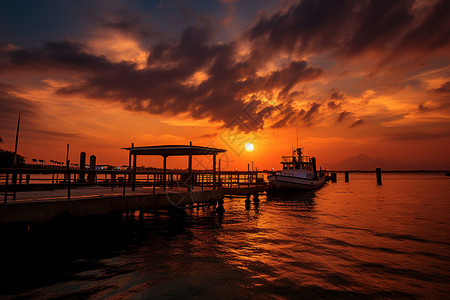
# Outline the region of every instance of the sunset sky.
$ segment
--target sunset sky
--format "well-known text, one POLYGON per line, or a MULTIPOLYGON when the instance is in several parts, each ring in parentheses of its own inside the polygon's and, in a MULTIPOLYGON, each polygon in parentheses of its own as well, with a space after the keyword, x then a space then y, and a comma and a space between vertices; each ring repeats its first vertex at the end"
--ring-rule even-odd
MULTIPOLYGON (((362 0, 322 1, 243 1, 233 0, 211 1, 55 1, 8 1, 2 1, 0 16, 0 135, 4 140, 2 147, 12 151, 18 114, 22 115, 19 150, 31 162, 31 158, 65 161, 66 144, 70 143, 71 161, 78 163, 80 151, 96 155, 98 164, 128 164, 128 153, 122 149, 134 142, 136 146, 175 144, 190 144, 228 149, 221 166, 225 169, 246 169, 251 160, 260 169, 280 168, 280 156, 289 154, 296 143, 296 130, 305 155, 317 156, 319 166, 326 167, 361 153, 371 157, 419 168, 426 162, 433 168, 450 169, 450 1, 366 1, 362 0), (255 145, 254 152, 244 151, 247 141, 255 145)), ((187 168, 187 159, 168 158, 168 167, 187 168)), ((162 166, 162 158, 141 158, 138 165, 162 166)))

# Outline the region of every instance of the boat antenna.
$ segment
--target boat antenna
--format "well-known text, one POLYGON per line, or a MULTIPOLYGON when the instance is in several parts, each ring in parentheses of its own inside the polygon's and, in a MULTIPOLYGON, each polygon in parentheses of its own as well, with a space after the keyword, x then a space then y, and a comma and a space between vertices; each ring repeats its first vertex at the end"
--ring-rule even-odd
POLYGON ((298 127, 297 129, 297 149, 298 147, 298 127))

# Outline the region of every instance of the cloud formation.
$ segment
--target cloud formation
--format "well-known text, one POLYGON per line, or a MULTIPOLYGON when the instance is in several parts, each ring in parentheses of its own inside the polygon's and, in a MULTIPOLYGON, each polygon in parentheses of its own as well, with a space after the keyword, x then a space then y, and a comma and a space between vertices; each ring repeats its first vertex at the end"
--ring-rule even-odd
MULTIPOLYGON (((354 113, 345 108, 346 95, 334 89, 328 99, 312 98, 299 92, 299 88, 322 77, 324 73, 323 67, 311 66, 304 58, 324 54, 344 60, 370 53, 377 53, 380 61, 386 62, 399 55, 440 51, 450 46, 450 26, 445 14, 450 8, 449 0, 430 3, 405 0, 394 1, 356 0, 333 1, 315 0, 303 0, 282 11, 271 14, 261 14, 247 30, 228 42, 216 42, 210 22, 187 26, 175 41, 163 41, 158 33, 138 15, 126 10, 119 10, 113 16, 100 17, 99 22, 101 27, 128 35, 149 46, 146 65, 142 66, 131 60, 115 61, 105 55, 92 53, 86 43, 73 41, 47 42, 40 47, 28 48, 0 47, 0 75, 9 72, 25 72, 41 75, 64 74, 70 77, 67 85, 56 90, 56 95, 66 97, 81 96, 92 99, 119 102, 127 110, 174 116, 186 113, 195 119, 206 119, 224 124, 232 124, 242 131, 259 130, 268 124, 273 128, 280 128, 298 121, 310 126, 326 108, 338 115, 337 123, 341 123, 354 113), (233 122, 237 116, 241 116, 243 123, 233 122), (257 126, 252 125, 252 119, 258 119, 257 126)), ((446 107, 444 99, 437 102, 424 102, 417 107, 422 113, 446 107)), ((448 82, 434 91, 437 95, 448 92, 448 82)), ((349 127, 360 126, 365 122, 361 118, 354 121, 349 127)))
POLYGON ((405 48, 408 54, 435 51, 447 48, 450 44, 450 25, 448 21, 448 11, 450 11, 450 2, 445 0, 430 4, 426 2, 406 0, 393 1, 359 0, 328 1, 323 0, 306 0, 293 5, 285 12, 262 16, 257 24, 248 30, 247 35, 253 41, 254 55, 259 58, 263 55, 273 55, 282 51, 290 53, 294 51, 299 54, 315 54, 327 52, 346 57, 351 57, 374 51, 382 53, 384 57, 392 58, 405 54, 405 48), (259 52, 255 49, 265 49, 259 52))
MULTIPOLYGON (((58 43, 46 43, 43 47, 25 50, 19 49, 2 52, 4 59, 3 69, 17 70, 24 69, 35 72, 63 72, 82 74, 84 80, 58 89, 58 95, 82 95, 89 98, 119 101, 129 110, 144 111, 154 114, 175 115, 188 112, 195 119, 207 118, 212 121, 218 121, 226 124, 243 112, 248 103, 247 96, 258 93, 278 91, 275 97, 279 99, 290 99, 292 89, 299 83, 313 80, 321 76, 321 69, 308 66, 305 60, 293 61, 265 75, 258 75, 259 65, 252 64, 248 61, 237 61, 236 44, 232 42, 228 44, 210 44, 211 32, 206 28, 190 26, 184 30, 177 44, 156 44, 151 47, 146 68, 140 70, 135 63, 124 61, 118 63, 110 61, 104 56, 89 54, 82 44, 65 41, 58 43), (190 79, 200 72, 205 76, 204 80, 195 85, 190 83, 190 79)), ((265 112, 277 108, 276 104, 270 104, 261 97, 254 96, 257 109, 253 112, 263 118, 271 116, 265 112)), ((308 123, 317 109, 314 105, 304 118, 308 123)), ((295 112, 295 107, 284 107, 295 112)), ((238 128, 245 131, 249 128, 238 128)))

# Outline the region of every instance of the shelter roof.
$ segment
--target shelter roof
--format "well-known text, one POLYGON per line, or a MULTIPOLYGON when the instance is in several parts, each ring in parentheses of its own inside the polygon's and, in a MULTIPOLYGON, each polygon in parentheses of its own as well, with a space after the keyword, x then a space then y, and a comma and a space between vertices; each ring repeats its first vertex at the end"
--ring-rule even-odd
POLYGON ((161 145, 159 146, 151 146, 135 147, 121 148, 130 151, 131 154, 142 155, 150 155, 173 156, 201 155, 212 155, 224 152, 227 150, 222 149, 207 147, 196 146, 182 145, 161 145))

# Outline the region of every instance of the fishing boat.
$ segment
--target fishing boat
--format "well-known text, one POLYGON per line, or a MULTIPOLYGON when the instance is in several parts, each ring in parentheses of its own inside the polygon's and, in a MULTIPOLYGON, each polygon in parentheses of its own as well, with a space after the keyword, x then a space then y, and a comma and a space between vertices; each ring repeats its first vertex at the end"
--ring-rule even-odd
POLYGON ((310 190, 319 188, 323 186, 326 177, 324 172, 317 171, 316 166, 316 157, 302 156, 302 148, 298 148, 293 151, 293 156, 283 156, 281 163, 284 169, 272 172, 268 177, 269 184, 277 189, 288 190, 288 189, 295 190, 310 190))

